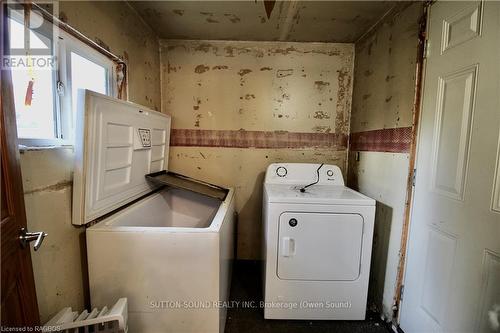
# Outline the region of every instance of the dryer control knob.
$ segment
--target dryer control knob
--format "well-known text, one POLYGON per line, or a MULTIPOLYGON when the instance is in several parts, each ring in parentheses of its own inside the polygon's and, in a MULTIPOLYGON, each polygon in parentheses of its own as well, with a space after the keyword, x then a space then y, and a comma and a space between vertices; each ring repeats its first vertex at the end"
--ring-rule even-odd
POLYGON ((328 171, 327 169, 327 175, 328 177, 332 177, 334 174, 333 170, 329 169, 328 171))
POLYGON ((297 219, 293 218, 289 220, 289 224, 291 227, 295 227, 296 226, 298 222, 297 219))
POLYGON ((281 166, 277 168, 276 171, 277 176, 281 177, 285 177, 287 174, 287 169, 284 167, 281 166))

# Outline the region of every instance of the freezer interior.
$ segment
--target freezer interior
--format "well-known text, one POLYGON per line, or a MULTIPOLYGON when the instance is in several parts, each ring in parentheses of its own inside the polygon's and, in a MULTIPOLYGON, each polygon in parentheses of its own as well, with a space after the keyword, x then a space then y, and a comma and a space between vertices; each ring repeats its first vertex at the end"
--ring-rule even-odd
POLYGON ((104 222, 106 225, 113 226, 142 227, 170 227, 193 228, 205 228, 209 227, 222 201, 210 197, 186 190, 179 189, 165 188, 135 203, 116 214, 104 222))

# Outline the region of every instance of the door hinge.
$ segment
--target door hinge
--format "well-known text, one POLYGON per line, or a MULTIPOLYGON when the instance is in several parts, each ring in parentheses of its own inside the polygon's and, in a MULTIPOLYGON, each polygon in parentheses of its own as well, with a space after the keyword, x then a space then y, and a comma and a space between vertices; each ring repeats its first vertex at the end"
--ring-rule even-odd
POLYGON ((416 183, 416 177, 417 171, 416 167, 413 171, 412 180, 412 186, 415 187, 416 183))
POLYGON ((399 301, 400 303, 403 299, 404 291, 404 285, 401 285, 400 288, 400 294, 399 301))
POLYGON ((425 39, 423 43, 423 57, 425 60, 428 56, 428 53, 429 43, 428 39, 425 39))

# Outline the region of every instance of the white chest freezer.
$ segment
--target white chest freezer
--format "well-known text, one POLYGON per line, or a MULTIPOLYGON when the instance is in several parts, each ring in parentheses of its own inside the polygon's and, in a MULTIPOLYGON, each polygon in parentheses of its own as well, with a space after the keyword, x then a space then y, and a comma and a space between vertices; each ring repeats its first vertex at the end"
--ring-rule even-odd
POLYGON ((234 190, 209 184, 167 171, 171 116, 131 103, 88 91, 81 91, 78 111, 73 194, 73 225, 88 225, 86 236, 90 292, 92 307, 101 307, 121 297, 128 297, 129 318, 128 323, 131 332, 224 332, 226 309, 220 306, 229 296, 231 265, 234 255, 234 190))

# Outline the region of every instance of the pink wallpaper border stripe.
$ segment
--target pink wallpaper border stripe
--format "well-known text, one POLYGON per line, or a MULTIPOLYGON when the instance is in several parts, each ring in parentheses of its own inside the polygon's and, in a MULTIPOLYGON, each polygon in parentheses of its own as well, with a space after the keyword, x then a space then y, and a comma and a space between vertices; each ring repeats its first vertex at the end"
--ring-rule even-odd
MULTIPOLYGON (((344 151, 347 147, 347 135, 332 133, 317 133, 274 131, 217 130, 189 129, 172 129, 170 146, 198 147, 246 148, 275 149, 298 148, 331 148, 344 151)), ((412 136, 412 127, 400 127, 352 133, 349 140, 350 150, 357 151, 389 152, 400 153, 408 153, 410 149, 412 136)))
POLYGON ((200 147, 250 148, 272 149, 295 148, 332 148, 338 150, 346 150, 348 139, 346 135, 333 133, 314 133, 279 131, 257 131, 235 130, 214 130, 192 129, 172 129, 170 146, 200 147))
POLYGON ((357 151, 387 152, 402 153, 409 153, 412 139, 412 127, 402 127, 398 128, 392 128, 375 130, 353 133, 350 136, 350 150, 357 151))

